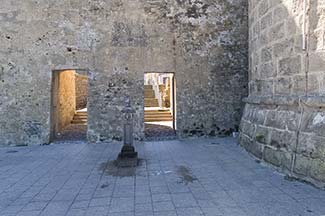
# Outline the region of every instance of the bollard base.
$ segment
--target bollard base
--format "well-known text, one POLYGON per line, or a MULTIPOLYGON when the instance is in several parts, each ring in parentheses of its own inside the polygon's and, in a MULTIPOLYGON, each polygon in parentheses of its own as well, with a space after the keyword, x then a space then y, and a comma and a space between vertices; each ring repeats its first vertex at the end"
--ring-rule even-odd
POLYGON ((125 145, 122 149, 116 161, 117 168, 118 167, 123 167, 121 168, 132 167, 136 167, 138 164, 138 154, 139 153, 135 152, 135 148, 133 146, 125 145))

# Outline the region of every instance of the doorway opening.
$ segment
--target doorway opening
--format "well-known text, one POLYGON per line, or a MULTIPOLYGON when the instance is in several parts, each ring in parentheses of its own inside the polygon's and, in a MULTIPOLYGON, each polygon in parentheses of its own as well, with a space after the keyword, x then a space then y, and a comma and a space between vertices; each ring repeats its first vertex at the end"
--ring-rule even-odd
POLYGON ((52 77, 51 120, 50 142, 56 141, 87 140, 87 123, 88 117, 87 113, 88 97, 88 76, 86 70, 58 70, 53 72, 52 77))
POLYGON ((156 138, 166 138, 175 137, 176 133, 176 88, 175 77, 174 73, 168 72, 147 72, 144 76, 144 113, 145 131, 145 135, 147 139, 156 138))

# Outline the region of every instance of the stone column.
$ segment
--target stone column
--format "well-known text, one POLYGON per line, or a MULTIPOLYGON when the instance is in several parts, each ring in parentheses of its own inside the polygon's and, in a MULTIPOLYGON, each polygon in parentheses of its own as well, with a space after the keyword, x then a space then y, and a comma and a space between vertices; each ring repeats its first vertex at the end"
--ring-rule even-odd
POLYGON ((120 153, 119 154, 117 161, 117 165, 120 167, 133 167, 137 166, 138 160, 138 154, 135 150, 134 146, 133 145, 133 138, 134 140, 133 133, 133 116, 135 112, 135 110, 131 107, 131 103, 129 99, 128 98, 125 108, 121 111, 124 115, 124 140, 123 138, 124 144, 120 153))

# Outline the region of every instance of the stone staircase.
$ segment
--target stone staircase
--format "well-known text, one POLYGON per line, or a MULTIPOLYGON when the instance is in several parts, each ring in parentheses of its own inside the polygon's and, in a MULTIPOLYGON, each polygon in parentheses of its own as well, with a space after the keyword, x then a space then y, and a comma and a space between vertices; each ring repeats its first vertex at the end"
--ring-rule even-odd
POLYGON ((155 93, 153 89, 152 85, 145 85, 144 88, 144 106, 147 107, 159 107, 158 99, 155 98, 155 93))
POLYGON ((154 122, 169 121, 173 121, 173 118, 171 113, 170 110, 162 110, 156 109, 158 110, 145 110, 144 116, 145 120, 145 122, 154 122))
POLYGON ((87 111, 76 111, 76 112, 71 123, 73 125, 87 125, 87 111))

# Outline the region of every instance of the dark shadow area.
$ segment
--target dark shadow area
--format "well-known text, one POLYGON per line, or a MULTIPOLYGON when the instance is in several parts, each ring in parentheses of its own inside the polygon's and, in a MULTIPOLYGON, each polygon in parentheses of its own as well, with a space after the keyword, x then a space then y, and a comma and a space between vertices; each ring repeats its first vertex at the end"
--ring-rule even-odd
POLYGON ((170 137, 174 137, 176 134, 174 129, 168 126, 161 125, 148 123, 145 123, 145 134, 146 138, 159 138, 170 137))

